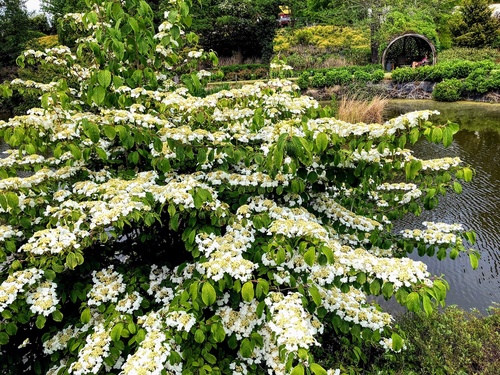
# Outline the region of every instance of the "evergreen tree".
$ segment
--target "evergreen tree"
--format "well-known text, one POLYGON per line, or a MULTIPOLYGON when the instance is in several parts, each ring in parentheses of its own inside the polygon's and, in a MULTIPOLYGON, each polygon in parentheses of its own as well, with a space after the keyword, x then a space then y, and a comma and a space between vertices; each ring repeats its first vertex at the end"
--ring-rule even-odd
POLYGON ((491 16, 491 11, 486 0, 465 0, 463 7, 461 7, 459 19, 452 27, 452 31, 455 38, 455 45, 463 47, 471 47, 476 48, 494 46, 498 43, 499 31, 499 21, 491 16))
POLYGON ((30 21, 24 0, 0 0, 0 67, 10 66, 15 64, 16 59, 23 49, 27 41, 32 37, 29 25, 30 21))

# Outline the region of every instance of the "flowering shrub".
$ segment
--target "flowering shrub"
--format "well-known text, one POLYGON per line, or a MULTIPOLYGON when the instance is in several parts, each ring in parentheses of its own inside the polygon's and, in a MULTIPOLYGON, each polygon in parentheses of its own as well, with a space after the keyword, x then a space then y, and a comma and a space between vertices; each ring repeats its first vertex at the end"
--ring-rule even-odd
POLYGON ((4 373, 20 371, 53 374, 340 374, 340 369, 323 369, 310 350, 319 344, 326 324, 355 346, 364 341, 399 353, 406 344, 391 319, 369 296, 393 297, 408 310, 429 312, 443 304, 448 286, 443 279, 430 275, 425 264, 405 256, 414 249, 441 258, 467 253, 476 268, 478 255, 466 245, 475 238, 458 224, 426 223, 425 229, 411 228, 395 233, 392 222, 406 214, 436 207, 439 195, 461 191, 461 181, 471 181, 473 172, 457 158, 419 160, 406 147, 422 137, 449 145, 457 128, 453 123, 435 127, 428 121, 432 111, 413 112, 379 124, 350 124, 337 120, 289 81, 276 79, 202 97, 192 96, 202 85, 207 73, 194 70, 198 59, 214 57, 196 48, 196 38, 181 31, 190 22, 188 2, 172 0, 157 33, 152 32, 152 11, 143 0, 94 4, 88 13, 69 15, 89 32, 79 43, 76 52, 63 47, 25 54, 19 62, 34 63, 40 59, 65 67, 68 77, 78 77, 78 86, 69 88, 64 78, 47 84, 18 80, 2 88, 7 95, 17 88, 41 92, 41 107, 0 124, 0 135, 10 148, 0 160, 0 355, 4 373))

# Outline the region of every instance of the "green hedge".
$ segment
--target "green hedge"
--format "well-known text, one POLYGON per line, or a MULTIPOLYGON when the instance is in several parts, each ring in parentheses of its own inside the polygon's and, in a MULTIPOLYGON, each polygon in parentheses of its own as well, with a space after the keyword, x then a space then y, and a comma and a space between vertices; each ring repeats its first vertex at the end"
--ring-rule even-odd
POLYGON ((358 84, 360 83, 365 84, 369 82, 378 83, 384 78, 384 73, 380 66, 381 65, 370 65, 366 66, 356 66, 327 69, 322 69, 306 71, 302 72, 297 82, 297 83, 301 89, 305 89, 309 87, 318 88, 339 85, 345 86, 354 83, 358 84))
POLYGON ((453 78, 462 79, 468 77, 475 69, 483 69, 487 74, 496 67, 500 67, 500 66, 489 60, 485 60, 477 62, 465 61, 454 61, 439 63, 433 66, 426 66, 415 69, 409 68, 397 68, 392 73, 392 80, 396 83, 405 83, 424 80, 434 82, 440 82, 444 80, 453 78))

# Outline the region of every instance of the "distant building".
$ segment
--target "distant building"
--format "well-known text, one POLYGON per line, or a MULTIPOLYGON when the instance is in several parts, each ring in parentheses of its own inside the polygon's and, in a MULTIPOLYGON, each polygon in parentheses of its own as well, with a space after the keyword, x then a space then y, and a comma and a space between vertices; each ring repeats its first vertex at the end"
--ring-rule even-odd
POLYGON ((292 25, 292 21, 291 10, 288 6, 279 6, 280 10, 277 21, 279 26, 282 27, 292 25))

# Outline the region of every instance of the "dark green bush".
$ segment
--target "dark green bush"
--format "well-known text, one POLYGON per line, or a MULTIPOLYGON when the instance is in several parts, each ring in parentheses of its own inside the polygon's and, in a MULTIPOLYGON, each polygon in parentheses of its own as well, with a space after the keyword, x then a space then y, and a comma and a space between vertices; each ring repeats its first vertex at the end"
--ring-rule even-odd
POLYGON ((354 72, 353 77, 356 82, 363 83, 367 83, 371 81, 372 79, 372 75, 369 73, 365 71, 361 70, 358 70, 354 72))
POLYGON ((375 83, 377 83, 383 80, 385 75, 383 70, 382 69, 378 69, 378 70, 373 71, 371 75, 371 81, 375 83))
POLYGON ((469 74, 467 78, 464 80, 463 87, 464 90, 471 93, 477 93, 481 94, 485 93, 489 91, 489 74, 482 68, 477 68, 469 74))
POLYGON ((312 77, 310 83, 311 81, 311 86, 317 88, 324 87, 326 84, 325 76, 321 73, 315 73, 312 77))
POLYGON ((325 73, 325 81, 326 85, 330 86, 339 85, 348 85, 352 80, 352 74, 346 69, 332 69, 325 73))
POLYGON ((386 372, 376 372, 380 374, 421 374, 425 375, 458 374, 498 375, 500 367, 500 309, 493 309, 489 315, 483 316, 477 311, 468 312, 452 306, 447 308, 442 312, 435 312, 429 317, 422 314, 408 314, 400 318, 399 324, 407 337, 407 349, 398 355, 386 354, 379 366, 384 369, 391 369, 386 372))
POLYGON ((494 91, 500 91, 500 70, 492 70, 490 74, 490 89, 494 91))
POLYGON ((436 84, 432 93, 433 99, 438 101, 451 102, 456 101, 460 99, 463 85, 459 79, 452 78, 454 79, 447 79, 440 82, 436 84))
POLYGON ((476 64, 470 61, 459 61, 450 65, 451 77, 449 78, 466 78, 474 69, 476 64))
POLYGON ((407 68, 409 67, 405 67, 401 68, 396 68, 392 73, 392 79, 394 83, 403 83, 412 82, 416 80, 417 73, 417 69, 407 68))
POLYGON ((309 86, 309 80, 310 74, 307 72, 303 72, 299 77, 296 83, 298 83, 297 84, 301 90, 304 90, 308 88, 309 86))

